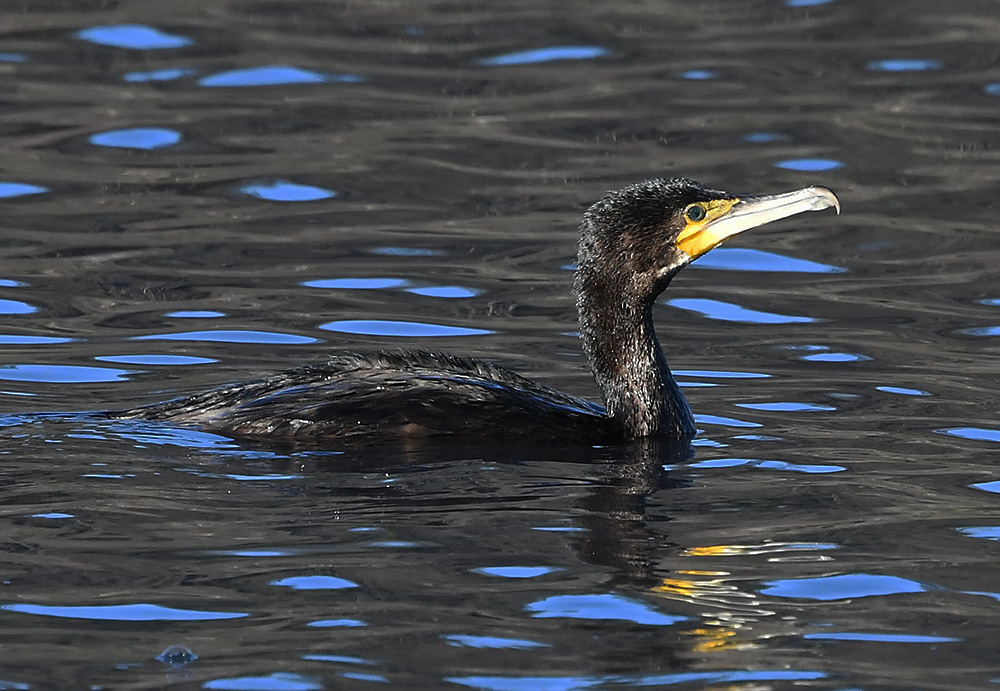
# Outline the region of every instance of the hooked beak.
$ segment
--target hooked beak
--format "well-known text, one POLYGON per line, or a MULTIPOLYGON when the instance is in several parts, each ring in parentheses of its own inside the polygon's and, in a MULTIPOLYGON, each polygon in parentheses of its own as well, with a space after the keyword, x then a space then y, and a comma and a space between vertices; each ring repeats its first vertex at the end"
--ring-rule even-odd
POLYGON ((817 186, 780 194, 737 198, 719 208, 720 213, 713 214, 710 209, 707 217, 699 223, 692 223, 679 234, 675 244, 693 260, 706 253, 728 238, 760 225, 808 211, 817 211, 833 207, 840 214, 839 200, 831 190, 817 186))

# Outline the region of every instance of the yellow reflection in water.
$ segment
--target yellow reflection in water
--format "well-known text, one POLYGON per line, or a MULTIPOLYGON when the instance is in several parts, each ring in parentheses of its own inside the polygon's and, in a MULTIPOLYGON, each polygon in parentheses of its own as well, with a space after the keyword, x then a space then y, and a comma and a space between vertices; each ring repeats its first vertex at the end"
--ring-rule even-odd
POLYGON ((736 639, 737 632, 734 628, 718 627, 705 627, 684 632, 688 635, 696 636, 700 639, 692 647, 693 652, 714 652, 726 650, 744 649, 756 647, 748 643, 742 643, 736 639))

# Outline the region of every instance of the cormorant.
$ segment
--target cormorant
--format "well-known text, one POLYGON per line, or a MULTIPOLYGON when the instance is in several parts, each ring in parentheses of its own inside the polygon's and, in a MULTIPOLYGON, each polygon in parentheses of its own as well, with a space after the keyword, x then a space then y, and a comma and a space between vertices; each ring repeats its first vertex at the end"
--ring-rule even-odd
POLYGON ((600 443, 654 436, 690 438, 697 432, 693 415, 669 369, 653 328, 652 305, 681 269, 728 238, 756 226, 807 211, 840 207, 835 193, 821 186, 776 195, 740 196, 709 188, 689 179, 654 179, 611 192, 585 212, 581 226, 574 287, 584 348, 605 407, 538 384, 484 360, 418 351, 338 354, 325 362, 292 369, 263 380, 223 386, 209 391, 143 407, 111 413, 112 417, 151 420, 189 425, 230 436, 316 444, 373 443, 417 437, 463 435, 470 440, 500 437, 567 443, 600 443))

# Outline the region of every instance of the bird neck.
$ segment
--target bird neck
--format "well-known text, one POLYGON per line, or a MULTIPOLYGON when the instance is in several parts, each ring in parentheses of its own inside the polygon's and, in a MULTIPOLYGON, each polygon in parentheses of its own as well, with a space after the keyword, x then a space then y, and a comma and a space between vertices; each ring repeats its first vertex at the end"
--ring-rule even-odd
POLYGON ((617 281, 603 281, 599 278, 578 275, 576 287, 582 340, 595 378, 603 396, 608 417, 626 439, 654 436, 689 437, 695 435, 696 429, 691 410, 672 375, 655 333, 652 316, 653 297, 630 304, 617 281))

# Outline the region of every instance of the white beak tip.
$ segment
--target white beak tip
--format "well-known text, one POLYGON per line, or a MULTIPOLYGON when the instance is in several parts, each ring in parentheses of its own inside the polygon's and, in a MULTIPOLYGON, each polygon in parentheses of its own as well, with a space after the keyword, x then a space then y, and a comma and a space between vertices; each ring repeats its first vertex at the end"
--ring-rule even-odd
POLYGON ((825 187, 819 186, 808 187, 807 192, 812 194, 814 201, 814 210, 820 210, 833 207, 838 215, 840 215, 841 209, 839 199, 833 191, 825 187))

